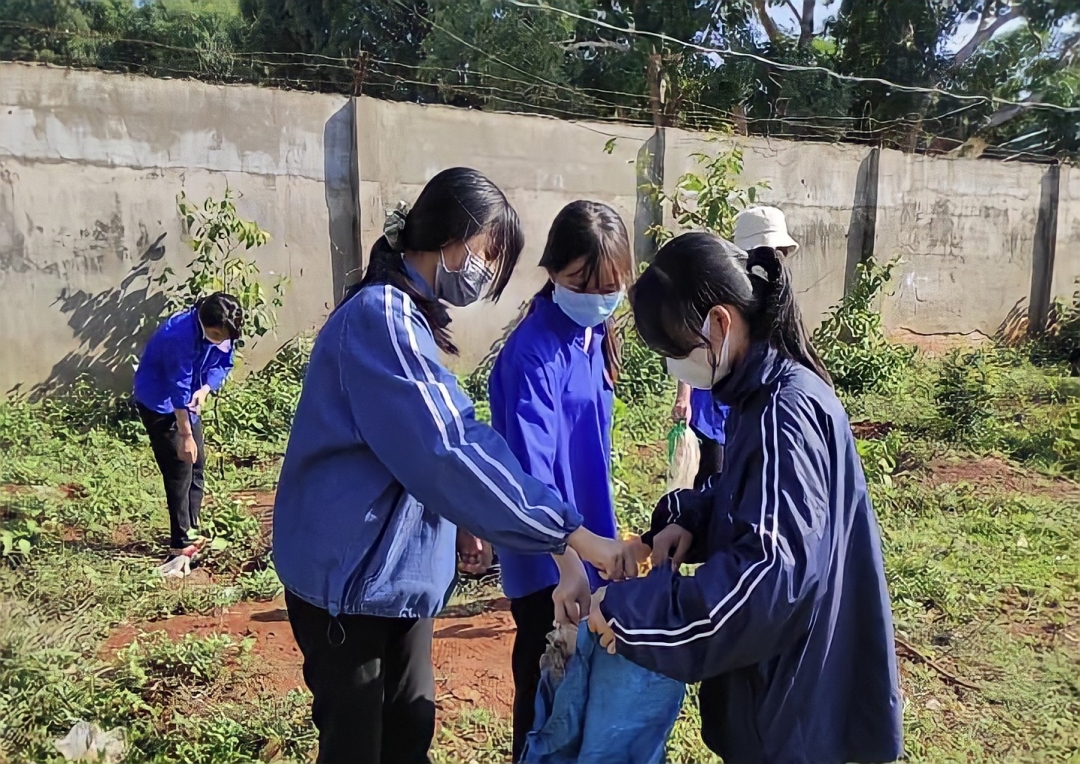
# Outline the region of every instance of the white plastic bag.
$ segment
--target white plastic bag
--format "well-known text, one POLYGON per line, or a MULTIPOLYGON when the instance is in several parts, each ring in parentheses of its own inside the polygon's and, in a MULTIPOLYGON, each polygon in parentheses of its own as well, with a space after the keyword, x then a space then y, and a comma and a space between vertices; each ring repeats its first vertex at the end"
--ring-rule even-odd
POLYGON ((104 732, 95 724, 80 720, 71 729, 65 737, 55 742, 55 746, 67 761, 90 761, 108 764, 116 764, 123 759, 127 748, 125 729, 117 728, 104 732))
POLYGON ((668 433, 668 451, 669 461, 667 477, 667 492, 679 489, 692 489, 700 465, 700 448, 698 440, 694 432, 689 428, 685 422, 678 422, 668 433))

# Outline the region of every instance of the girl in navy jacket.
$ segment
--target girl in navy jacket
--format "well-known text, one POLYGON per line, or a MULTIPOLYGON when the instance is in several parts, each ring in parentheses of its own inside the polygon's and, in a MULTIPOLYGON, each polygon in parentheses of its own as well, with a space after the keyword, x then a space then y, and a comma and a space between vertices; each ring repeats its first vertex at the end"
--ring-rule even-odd
MULTIPOLYGON (((492 427, 503 436, 525 470, 580 512, 585 527, 602 537, 616 538, 616 525, 611 480, 611 435, 614 400, 613 385, 619 362, 613 315, 633 274, 632 256, 626 228, 615 210, 597 202, 577 201, 565 206, 553 222, 539 265, 548 271, 550 281, 533 300, 529 312, 511 334, 496 360, 489 381, 492 427)), ((512 659, 515 689, 512 755, 518 761, 533 720, 542 657, 553 622, 579 621, 578 598, 581 577, 561 577, 551 555, 521 553, 499 548, 502 582, 517 629, 512 659)), ((594 567, 587 565, 588 584, 594 591, 601 581, 594 567)))
POLYGON ((686 233, 665 245, 634 288, 632 302, 636 325, 647 344, 666 357, 669 373, 697 389, 711 389, 715 399, 730 408, 725 467, 702 491, 677 491, 661 500, 645 540, 658 567, 645 579, 608 586, 595 596, 589 624, 608 648, 645 667, 685 682, 699 682, 703 740, 729 764, 835 764, 895 761, 901 754, 901 711, 890 604, 884 573, 879 531, 848 419, 804 330, 787 271, 777 250, 766 247, 747 253, 709 233, 686 233), (678 563, 701 563, 692 576, 679 575, 678 563))
MULTIPOLYGON (((497 298, 509 281, 523 245, 518 216, 503 194, 486 176, 467 168, 450 168, 431 178, 412 208, 402 207, 388 217, 383 236, 374 244, 365 277, 333 312, 316 338, 287 447, 274 508, 273 549, 276 568, 285 589, 291 626, 304 658, 304 678, 313 695, 312 717, 319 732, 319 762, 424 762, 435 730, 434 675, 431 657, 433 619, 454 589, 456 552, 475 563, 478 536, 511 551, 558 554, 569 575, 584 580, 577 554, 616 580, 637 572, 634 560, 619 543, 583 528, 581 514, 543 483, 528 475, 498 433, 475 419, 472 404, 442 362, 440 353, 454 351, 443 301, 463 308, 486 294, 497 298)), ((576 586, 582 613, 589 608, 588 586, 576 586)))
POLYGON ((200 414, 207 397, 220 389, 233 366, 234 344, 240 339, 244 312, 235 297, 219 292, 198 300, 193 307, 171 317, 155 331, 145 347, 134 377, 134 399, 150 440, 156 462, 162 474, 170 518, 170 559, 191 551, 191 545, 198 542, 199 515, 204 492, 204 470, 205 456, 200 414))

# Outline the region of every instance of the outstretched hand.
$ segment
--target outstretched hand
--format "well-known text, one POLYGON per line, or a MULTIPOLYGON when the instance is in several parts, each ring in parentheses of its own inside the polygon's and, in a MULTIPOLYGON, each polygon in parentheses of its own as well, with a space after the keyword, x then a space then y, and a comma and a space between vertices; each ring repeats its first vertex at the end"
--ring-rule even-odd
POLYGON ((489 569, 493 560, 493 553, 490 545, 461 528, 457 529, 457 549, 459 570, 470 575, 481 575, 489 569))
POLYGON ((614 539, 603 538, 581 526, 567 538, 568 546, 578 553, 581 559, 593 565, 604 580, 619 581, 638 576, 638 567, 634 548, 614 539))
POLYGON ((555 625, 578 624, 581 619, 588 617, 592 598, 588 577, 578 555, 572 550, 568 550, 564 555, 554 557, 559 568, 560 580, 552 595, 555 615, 555 625))
POLYGON ((653 539, 651 561, 652 567, 657 568, 667 563, 676 570, 683 564, 690 550, 693 540, 693 535, 685 529, 675 524, 671 524, 656 534, 653 539))

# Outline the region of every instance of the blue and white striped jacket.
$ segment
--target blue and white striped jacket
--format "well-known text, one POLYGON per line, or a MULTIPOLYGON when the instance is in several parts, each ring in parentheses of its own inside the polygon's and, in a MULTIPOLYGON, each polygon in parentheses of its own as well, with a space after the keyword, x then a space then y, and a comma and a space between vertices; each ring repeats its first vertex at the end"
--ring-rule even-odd
POLYGON ((411 299, 393 286, 376 284, 365 287, 334 311, 317 337, 290 435, 274 507, 273 554, 278 576, 294 595, 333 614, 363 614, 387 617, 432 617, 442 608, 455 579, 456 524, 495 544, 527 552, 562 552, 568 535, 581 524, 580 515, 539 482, 525 473, 500 435, 474 418, 472 404, 440 360, 430 327, 411 299))

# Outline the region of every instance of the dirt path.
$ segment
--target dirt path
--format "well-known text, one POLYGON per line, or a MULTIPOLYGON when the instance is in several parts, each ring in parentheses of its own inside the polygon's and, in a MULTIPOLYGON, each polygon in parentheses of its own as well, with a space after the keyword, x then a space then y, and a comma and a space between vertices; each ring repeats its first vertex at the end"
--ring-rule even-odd
MULTIPOLYGON (((436 620, 433 659, 435 664, 437 705, 442 712, 468 707, 485 707, 499 716, 509 717, 513 696, 510 660, 514 628, 506 600, 490 600, 479 613, 469 613, 466 608, 452 609, 436 620)), ((108 639, 101 650, 107 656, 130 644, 142 633, 163 632, 173 640, 180 640, 186 633, 202 637, 224 633, 238 640, 253 637, 252 657, 258 683, 262 690, 279 695, 304 686, 301 670, 302 657, 293 638, 283 600, 268 603, 241 602, 213 615, 185 615, 162 620, 121 626, 108 639)))

